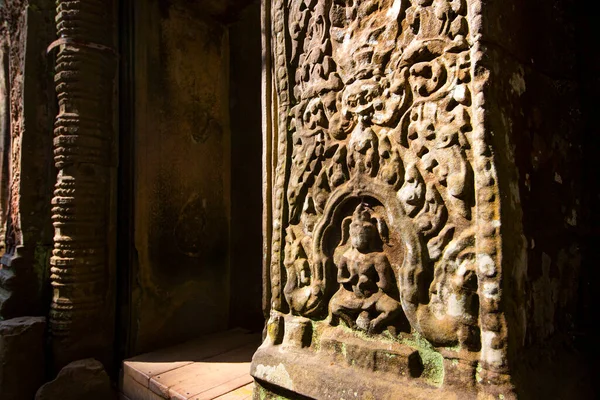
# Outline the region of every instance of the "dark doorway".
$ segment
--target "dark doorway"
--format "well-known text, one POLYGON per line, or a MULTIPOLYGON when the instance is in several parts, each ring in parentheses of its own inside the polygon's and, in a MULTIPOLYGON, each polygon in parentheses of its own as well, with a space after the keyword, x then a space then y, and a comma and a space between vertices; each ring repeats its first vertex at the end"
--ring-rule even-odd
POLYGON ((262 215, 261 162, 262 158, 260 89, 261 73, 260 4, 256 3, 233 10, 216 10, 212 16, 199 5, 191 5, 187 2, 151 0, 146 2, 122 1, 120 31, 121 60, 120 81, 120 157, 118 233, 119 315, 116 345, 119 359, 185 341, 204 334, 240 327, 259 331, 264 323, 261 309, 262 215))

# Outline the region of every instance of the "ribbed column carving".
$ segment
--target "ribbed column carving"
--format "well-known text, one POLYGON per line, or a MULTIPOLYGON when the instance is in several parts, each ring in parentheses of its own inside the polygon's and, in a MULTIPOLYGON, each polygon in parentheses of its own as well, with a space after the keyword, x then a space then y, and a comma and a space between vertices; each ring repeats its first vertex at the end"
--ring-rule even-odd
POLYGON ((52 217, 55 230, 53 254, 51 260, 51 282, 53 289, 50 323, 58 363, 82 356, 92 356, 110 341, 111 301, 109 297, 110 258, 108 250, 110 242, 110 201, 113 191, 111 177, 113 162, 114 123, 113 119, 116 58, 113 48, 113 6, 111 1, 101 0, 58 1, 56 22, 59 39, 55 79, 59 110, 55 123, 54 140, 54 158, 58 173, 52 206, 52 217))

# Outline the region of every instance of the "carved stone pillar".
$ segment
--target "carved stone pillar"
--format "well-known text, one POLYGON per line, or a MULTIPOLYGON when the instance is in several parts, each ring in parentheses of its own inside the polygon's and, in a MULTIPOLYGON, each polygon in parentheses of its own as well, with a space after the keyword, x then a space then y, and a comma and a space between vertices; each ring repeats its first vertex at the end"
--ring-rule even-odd
POLYGON ((268 318, 265 341, 253 358, 252 373, 264 390, 305 395, 312 398, 420 398, 512 398, 515 394, 512 373, 518 353, 522 349, 527 322, 524 291, 526 269, 516 175, 509 140, 513 129, 499 105, 520 100, 520 75, 504 75, 496 69, 505 56, 488 48, 485 40, 496 27, 495 14, 480 0, 392 0, 358 1, 275 0, 264 2, 263 11, 266 78, 264 82, 265 120, 265 301, 268 318))
POLYGON ((50 315, 50 323, 55 361, 59 367, 78 358, 95 357, 105 362, 111 357, 114 320, 114 288, 111 280, 114 276, 114 208, 116 156, 115 133, 115 80, 117 61, 114 47, 115 23, 113 2, 96 0, 92 1, 58 1, 56 23, 59 39, 53 44, 58 47, 55 78, 59 109, 55 124, 54 159, 58 172, 53 201, 52 218, 55 230, 53 255, 50 262, 53 293, 50 315))

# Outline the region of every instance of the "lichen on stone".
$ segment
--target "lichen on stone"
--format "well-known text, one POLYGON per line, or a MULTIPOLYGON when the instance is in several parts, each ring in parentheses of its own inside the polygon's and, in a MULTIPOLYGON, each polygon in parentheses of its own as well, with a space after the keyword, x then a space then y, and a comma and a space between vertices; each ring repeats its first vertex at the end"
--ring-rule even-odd
POLYGON ((424 370, 421 376, 428 383, 438 387, 441 387, 444 381, 445 370, 443 364, 443 357, 433 346, 433 345, 419 334, 415 332, 411 337, 402 339, 402 343, 417 350, 421 358, 424 370))

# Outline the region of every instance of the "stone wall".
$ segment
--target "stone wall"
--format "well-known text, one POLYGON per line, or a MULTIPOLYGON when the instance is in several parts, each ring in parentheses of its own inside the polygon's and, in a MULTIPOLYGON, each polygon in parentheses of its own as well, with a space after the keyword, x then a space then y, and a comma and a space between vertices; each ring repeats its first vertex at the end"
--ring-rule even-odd
POLYGON ((496 137, 496 146, 503 174, 501 180, 506 198, 504 205, 505 220, 503 230, 507 268, 514 279, 507 281, 505 288, 510 326, 511 355, 516 384, 521 394, 563 398, 576 388, 589 387, 583 382, 589 377, 585 360, 587 350, 579 347, 583 336, 582 313, 589 284, 582 260, 590 227, 588 201, 593 194, 585 179, 586 130, 584 124, 582 89, 578 74, 580 65, 576 47, 578 6, 572 1, 541 2, 535 1, 507 7, 492 3, 483 3, 482 35, 490 74, 489 87, 486 91, 491 111, 489 131, 505 133, 496 137), (560 375, 564 378, 557 386, 547 383, 547 377, 560 375))
POLYGON ((261 106, 260 99, 261 69, 260 4, 255 2, 243 11, 229 26, 230 54, 230 107, 231 129, 231 272, 231 306, 230 325, 260 330, 264 322, 261 309, 262 275, 261 265, 263 256, 262 247, 262 205, 261 188, 262 184, 261 167, 263 153, 261 129, 261 106))
POLYGON ((206 333, 238 326, 261 328, 260 293, 260 159, 260 31, 257 5, 243 13, 243 5, 195 4, 151 1, 133 6, 134 43, 132 47, 133 123, 131 142, 133 164, 131 173, 132 187, 133 233, 129 308, 130 352, 135 354, 206 333))
POLYGON ((229 238, 230 136, 228 96, 229 66, 228 32, 221 24, 208 17, 183 6, 154 1, 135 6, 135 105, 134 158, 135 260, 132 277, 132 337, 134 353, 150 350, 168 343, 187 339, 202 333, 225 329, 228 323, 229 303, 229 238))
POLYGON ((527 322, 519 336, 528 345, 545 340, 557 331, 573 328, 577 298, 581 251, 581 238, 586 229, 585 211, 582 207, 585 195, 582 182, 583 134, 582 115, 576 69, 574 9, 566 0, 549 5, 542 2, 520 4, 514 8, 486 6, 483 23, 491 74, 489 93, 494 112, 491 129, 507 132, 506 144, 500 153, 505 156, 506 190, 509 197, 508 212, 512 213, 514 224, 523 227, 511 229, 521 238, 515 240, 515 253, 521 254, 521 271, 527 282, 523 289, 523 304, 528 314, 519 317, 527 322), (545 40, 539 40, 538 32, 546 32, 545 40))

